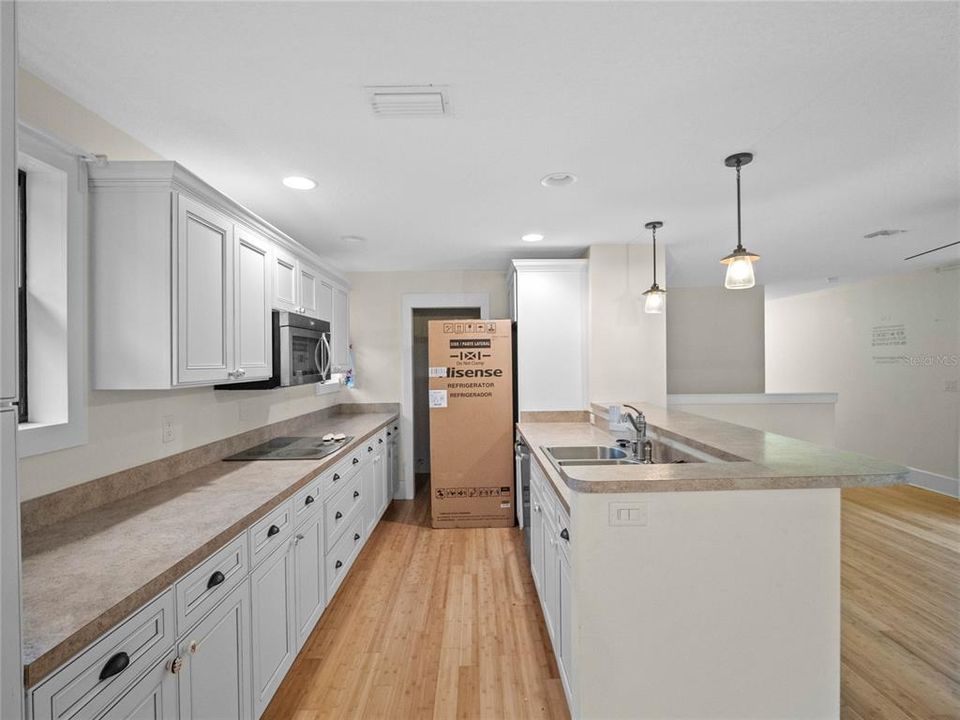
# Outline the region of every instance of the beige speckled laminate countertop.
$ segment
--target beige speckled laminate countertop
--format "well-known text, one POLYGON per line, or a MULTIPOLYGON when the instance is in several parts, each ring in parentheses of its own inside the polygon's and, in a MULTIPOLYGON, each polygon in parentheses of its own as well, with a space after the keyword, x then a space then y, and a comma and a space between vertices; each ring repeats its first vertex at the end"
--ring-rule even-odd
POLYGON ((577 466, 558 472, 541 448, 545 446, 612 445, 616 439, 606 428, 606 419, 597 417, 597 425, 586 422, 520 422, 517 427, 538 463, 551 481, 564 505, 569 509, 571 491, 586 493, 678 492, 695 491, 831 488, 901 484, 906 481, 907 468, 867 456, 832 449, 780 435, 644 403, 634 403, 646 416, 650 432, 711 454, 721 453, 742 459, 738 461, 643 465, 577 466))
POLYGON ((346 453, 396 418, 396 413, 367 413, 329 417, 296 434, 310 436, 341 431, 355 439, 336 453, 321 460, 298 460, 213 463, 144 491, 23 536, 23 657, 26 683, 29 688, 171 584, 326 469, 338 463, 346 453))

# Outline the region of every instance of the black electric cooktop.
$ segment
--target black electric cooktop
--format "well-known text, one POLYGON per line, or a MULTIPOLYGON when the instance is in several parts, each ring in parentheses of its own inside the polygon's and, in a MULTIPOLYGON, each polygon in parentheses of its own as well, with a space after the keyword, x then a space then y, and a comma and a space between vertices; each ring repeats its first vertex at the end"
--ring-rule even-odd
POLYGON ((227 461, 276 460, 319 459, 336 452, 353 440, 353 436, 347 436, 343 440, 325 442, 319 437, 277 437, 265 443, 253 447, 231 456, 223 458, 227 461))

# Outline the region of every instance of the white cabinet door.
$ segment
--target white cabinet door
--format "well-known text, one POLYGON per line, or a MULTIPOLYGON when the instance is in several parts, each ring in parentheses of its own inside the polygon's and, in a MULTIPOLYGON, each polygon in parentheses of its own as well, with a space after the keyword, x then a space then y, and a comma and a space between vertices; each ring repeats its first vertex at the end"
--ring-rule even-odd
POLYGON ((559 601, 559 621, 558 625, 560 650, 558 659, 561 672, 565 680, 568 691, 571 686, 573 677, 572 668, 572 618, 571 611, 572 593, 570 563, 562 551, 559 555, 558 597, 559 601))
POLYGON ((385 510, 388 502, 387 497, 387 481, 386 472, 385 453, 381 451, 376 454, 373 461, 375 478, 374 482, 375 486, 375 503, 374 526, 385 510))
POLYGON ((378 502, 377 498, 379 494, 378 485, 378 464, 376 460, 376 454, 373 444, 376 439, 370 438, 364 449, 363 465, 361 471, 361 476, 363 503, 364 531, 364 538, 368 537, 376 522, 377 516, 378 502))
POLYGON ((220 720, 249 720, 251 716, 250 687, 249 584, 243 581, 208 615, 191 631, 185 634, 178 647, 178 653, 183 662, 179 675, 179 707, 181 720, 199 720, 203 718, 216 718, 220 720))
POLYGON ((177 320, 178 358, 177 383, 194 383, 226 380, 233 367, 233 327, 230 307, 233 280, 232 273, 233 225, 227 217, 181 194, 178 199, 177 258, 177 320))
POLYGON ((321 319, 331 323, 333 322, 333 287, 328 283, 320 281, 318 285, 317 304, 317 316, 321 319))
POLYGON ((531 556, 530 560, 532 577, 539 596, 543 598, 544 545, 543 539, 544 515, 544 510, 537 493, 531 486, 531 509, 530 550, 531 556))
POLYGON ((333 294, 332 298, 333 306, 331 325, 331 340, 333 361, 332 366, 335 371, 345 371, 349 366, 349 337, 350 333, 349 296, 346 290, 339 288, 333 288, 333 294))
POLYGON ((120 697, 118 701, 102 714, 96 716, 97 720, 174 720, 180 717, 177 696, 177 676, 171 672, 168 665, 172 658, 166 658, 141 678, 120 697))
POLYGON ((555 652, 559 646, 558 639, 559 589, 559 551, 557 545, 556 530, 550 518, 545 516, 542 526, 544 557, 543 572, 541 595, 545 619, 555 652))
POLYGON ((256 718, 262 714, 296 656, 295 594, 293 555, 288 544, 276 549, 251 575, 251 596, 254 702, 254 711, 256 718))
POLYGON ((298 279, 299 272, 297 259, 278 246, 274 246, 273 255, 273 305, 274 309, 293 312, 299 312, 299 302, 298 279))
POLYGON ((293 545, 294 564, 297 641, 297 651, 301 648, 311 633, 325 606, 323 567, 324 563, 323 550, 323 540, 322 513, 316 513, 315 517, 295 530, 293 545))
POLYGON ((235 370, 239 380, 245 381, 270 378, 272 373, 271 280, 270 276, 271 250, 270 243, 260 236, 238 224, 234 246, 235 269, 234 274, 235 357, 235 370))
POLYGON ((305 315, 315 318, 319 318, 320 279, 317 271, 305 264, 301 262, 298 264, 299 270, 298 274, 299 296, 299 312, 305 315))

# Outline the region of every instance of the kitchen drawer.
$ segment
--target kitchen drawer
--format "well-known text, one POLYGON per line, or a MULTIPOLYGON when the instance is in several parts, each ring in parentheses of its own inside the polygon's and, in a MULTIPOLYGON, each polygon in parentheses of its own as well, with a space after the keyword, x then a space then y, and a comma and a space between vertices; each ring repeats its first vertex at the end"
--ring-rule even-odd
POLYGON ((335 494, 339 489, 343 487, 359 472, 365 453, 365 448, 358 447, 351 452, 333 471, 324 474, 325 480, 324 495, 330 495, 335 494))
POLYGON ((358 514, 353 521, 327 554, 325 558, 327 593, 327 602, 329 603, 351 567, 363 545, 364 519, 362 514, 358 514))
MULTIPOLYGON (((296 525, 308 517, 314 515, 318 511, 322 504, 323 490, 329 479, 324 476, 328 474, 325 473, 313 479, 295 495, 293 500, 294 512, 294 520, 296 525)), ((328 472, 332 474, 332 470, 328 472)))
POLYGON ((106 634, 37 686, 31 693, 31 716, 33 720, 62 720, 93 717, 103 712, 136 680, 172 649, 175 640, 174 619, 174 589, 168 589, 106 634))
POLYGON ((242 534, 229 543, 186 575, 175 584, 177 631, 177 635, 185 633, 237 585, 241 582, 249 570, 248 552, 246 536, 242 534))
POLYGON ((326 537, 325 548, 331 548, 362 508, 364 500, 362 482, 362 474, 356 473, 350 481, 334 496, 325 502, 324 515, 324 522, 326 537))
POLYGON ((251 558, 251 567, 254 567, 275 548, 283 544, 289 538, 294 524, 293 499, 285 502, 273 510, 251 527, 248 532, 250 538, 251 558))

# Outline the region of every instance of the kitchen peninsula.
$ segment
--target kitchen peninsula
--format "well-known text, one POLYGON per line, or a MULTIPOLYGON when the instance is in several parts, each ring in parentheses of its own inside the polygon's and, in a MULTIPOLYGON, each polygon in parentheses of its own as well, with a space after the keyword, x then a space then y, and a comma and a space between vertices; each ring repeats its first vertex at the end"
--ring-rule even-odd
POLYGON ((592 422, 520 422, 516 429, 531 453, 531 566, 573 717, 715 718, 838 717, 840 697, 840 488, 903 483, 908 469, 893 464, 691 414, 635 402, 645 414, 652 442, 683 459, 647 465, 624 462, 557 461, 564 448, 611 447, 629 435, 609 433, 605 406, 593 405, 592 422))

